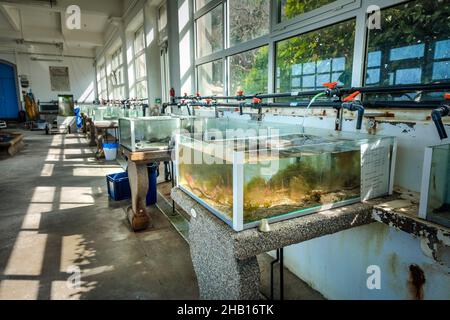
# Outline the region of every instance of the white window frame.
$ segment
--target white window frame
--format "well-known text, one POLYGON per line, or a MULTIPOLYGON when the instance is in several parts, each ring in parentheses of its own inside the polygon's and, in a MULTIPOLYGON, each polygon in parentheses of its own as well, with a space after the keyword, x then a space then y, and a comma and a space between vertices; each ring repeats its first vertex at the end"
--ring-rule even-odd
POLYGON ((279 23, 279 0, 270 0, 270 30, 269 34, 230 47, 228 39, 228 0, 213 0, 198 10, 194 10, 193 19, 194 36, 192 44, 195 52, 195 87, 198 91, 198 66, 210 62, 222 59, 224 71, 224 95, 233 95, 234 93, 229 92, 230 84, 228 80, 229 76, 229 68, 228 57, 267 45, 269 46, 268 70, 268 93, 274 93, 276 89, 276 71, 275 67, 276 49, 276 43, 283 40, 352 19, 356 19, 356 26, 354 44, 352 76, 351 86, 363 86, 365 69, 367 30, 366 25, 367 15, 366 10, 369 5, 376 5, 383 9, 413 0, 338 0, 285 21, 279 23), (218 6, 224 5, 224 12, 223 16, 224 22, 224 49, 203 57, 197 58, 196 20, 218 6))
MULTIPOLYGON (((109 100, 121 100, 125 98, 125 79, 124 70, 123 51, 123 47, 119 46, 113 53, 111 56, 111 72, 108 76, 109 80, 108 83, 111 83, 111 89, 109 93, 109 100), (111 82, 111 77, 115 77, 120 70, 122 73, 122 78, 120 83, 117 82, 115 84, 111 82)), ((116 82, 118 79, 116 77, 116 82)))
POLYGON ((138 28, 137 28, 133 34, 133 54, 132 61, 129 63, 133 64, 134 79, 134 83, 130 88, 133 93, 134 91, 134 97, 129 97, 132 98, 143 99, 147 99, 148 91, 147 72, 146 49, 146 45, 145 32, 144 25, 142 25, 138 28), (144 57, 145 65, 146 70, 143 76, 138 77, 138 66, 137 62, 139 57, 140 59, 142 55, 144 57), (145 96, 138 96, 137 89, 139 84, 143 84, 141 83, 145 83, 147 88, 145 96), (138 38, 140 32, 142 32, 143 48, 138 51, 136 47, 136 41, 138 38))

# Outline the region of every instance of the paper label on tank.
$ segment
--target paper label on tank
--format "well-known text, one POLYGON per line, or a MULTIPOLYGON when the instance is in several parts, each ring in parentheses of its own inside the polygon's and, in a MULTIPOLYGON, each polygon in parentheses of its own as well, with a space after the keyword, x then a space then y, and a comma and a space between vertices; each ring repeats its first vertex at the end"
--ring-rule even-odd
POLYGON ((376 142, 367 144, 361 146, 361 198, 363 201, 386 195, 389 191, 390 160, 389 154, 390 152, 390 146, 389 141, 380 140, 376 142))

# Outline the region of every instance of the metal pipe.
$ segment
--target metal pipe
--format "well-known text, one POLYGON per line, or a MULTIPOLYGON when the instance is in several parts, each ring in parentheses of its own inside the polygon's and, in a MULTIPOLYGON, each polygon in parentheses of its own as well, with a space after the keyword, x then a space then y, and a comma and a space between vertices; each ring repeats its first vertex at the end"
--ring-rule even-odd
POLYGON ((276 250, 276 259, 271 262, 271 271, 270 294, 270 300, 274 300, 274 265, 280 261, 279 254, 279 250, 276 250))
MULTIPOLYGON (((368 101, 362 102, 362 106, 366 109, 370 108, 383 109, 393 109, 397 108, 408 109, 434 109, 438 108, 442 105, 442 101, 432 100, 434 101, 424 101, 420 102, 406 101, 368 101)), ((204 102, 193 102, 188 104, 192 106, 209 107, 223 107, 240 108, 247 107, 252 108, 256 107, 252 103, 246 102, 237 103, 237 102, 232 103, 228 102, 214 102, 209 104, 204 102)), ((278 102, 270 103, 263 103, 258 107, 265 108, 282 108, 307 107, 309 103, 308 101, 299 101, 301 102, 283 103, 278 102)), ((314 108, 335 108, 340 106, 342 102, 322 101, 316 101, 310 106, 314 108)), ((180 104, 182 103, 176 103, 174 104, 168 103, 162 106, 166 108, 169 106, 187 105, 188 103, 180 104)))
MULTIPOLYGON (((412 85, 383 86, 363 87, 356 87, 350 88, 336 87, 333 91, 333 95, 341 95, 351 93, 358 91, 361 93, 398 93, 414 91, 444 91, 450 89, 450 82, 446 82, 444 83, 436 83, 412 85)), ((221 96, 205 96, 195 95, 180 97, 174 97, 175 99, 196 100, 210 99, 211 100, 247 100, 255 98, 263 99, 276 98, 292 98, 309 96, 313 96, 325 91, 329 91, 330 89, 325 88, 322 90, 317 90, 293 92, 282 93, 262 94, 259 93, 251 95, 221 96)))
POLYGON ((282 248, 278 249, 280 250, 280 300, 283 301, 284 299, 284 249, 282 248))
POLYGON ((342 105, 342 109, 346 109, 350 111, 357 111, 357 122, 356 129, 359 130, 362 128, 362 123, 365 110, 361 102, 357 100, 349 102, 344 102, 342 105))
POLYGON ((434 123, 438 132, 439 136, 441 140, 449 138, 448 137, 445 128, 442 121, 442 117, 450 115, 450 106, 444 105, 441 108, 433 110, 431 116, 434 123))

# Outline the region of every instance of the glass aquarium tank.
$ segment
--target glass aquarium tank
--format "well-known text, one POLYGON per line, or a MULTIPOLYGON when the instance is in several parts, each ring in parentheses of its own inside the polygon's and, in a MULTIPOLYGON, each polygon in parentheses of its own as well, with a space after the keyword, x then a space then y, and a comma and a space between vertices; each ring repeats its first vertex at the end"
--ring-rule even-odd
MULTIPOLYGON (((171 115, 169 116, 143 117, 133 118, 127 117, 119 119, 119 132, 121 144, 128 149, 132 151, 152 150, 157 149, 168 148, 174 136, 178 134, 186 135, 201 140, 221 140, 226 137, 228 131, 235 132, 235 130, 243 128, 255 135, 262 129, 270 129, 270 126, 259 124, 255 121, 238 120, 225 118, 207 118, 191 116, 183 116, 171 115)), ((299 127, 293 126, 287 126, 281 132, 290 132, 294 130, 299 130, 299 127)))
POLYGON ((371 199, 392 193, 396 145, 396 138, 316 129, 303 129, 294 133, 288 132, 298 126, 262 123, 263 126, 283 128, 277 136, 269 132, 257 135, 247 134, 232 139, 212 140, 203 140, 187 135, 179 135, 176 147, 175 157, 177 180, 177 186, 237 231, 258 226, 263 218, 274 222, 371 199))
POLYGON ((152 150, 159 150, 168 148, 174 134, 180 130, 182 119, 177 117, 163 116, 159 116, 157 117, 125 118, 119 118, 119 136, 121 145, 133 152, 137 151, 152 150))
POLYGON ((427 147, 425 152, 421 194, 419 212, 419 216, 424 219, 449 227, 450 227, 450 144, 427 147))

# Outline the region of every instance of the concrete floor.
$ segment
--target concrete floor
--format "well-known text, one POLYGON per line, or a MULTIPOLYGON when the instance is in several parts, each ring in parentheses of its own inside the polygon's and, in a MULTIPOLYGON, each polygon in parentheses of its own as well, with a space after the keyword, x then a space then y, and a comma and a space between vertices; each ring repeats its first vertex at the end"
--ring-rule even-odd
POLYGON ((120 171, 119 165, 96 162, 93 157, 93 150, 86 147, 85 139, 77 135, 63 135, 47 136, 41 132, 27 132, 25 149, 15 157, 0 161, 0 204, 0 299, 198 299, 198 292, 195 274, 191 263, 188 246, 166 219, 154 209, 152 213, 156 229, 149 232, 133 233, 129 230, 122 206, 127 206, 123 202, 115 203, 108 200, 105 179, 106 174, 120 171), (81 287, 75 287, 76 266, 81 269, 81 287), (67 286, 67 280, 71 280, 72 285, 67 286))
MULTIPOLYGON (((140 233, 130 232, 123 209, 129 202, 115 202, 108 200, 105 179, 106 174, 121 171, 120 166, 115 163, 96 162, 94 158, 93 149, 88 148, 85 138, 75 134, 47 136, 41 132, 25 132, 26 148, 13 158, 0 160, 0 299, 198 299, 198 290, 196 278, 191 262, 188 244, 163 214, 154 207, 151 211, 155 229, 140 233)), ((285 278, 285 299, 324 299, 321 295, 313 290, 286 269, 285 278)), ((262 273, 262 294, 269 296, 270 288, 269 284, 270 260, 268 254, 258 257, 262 273)))

